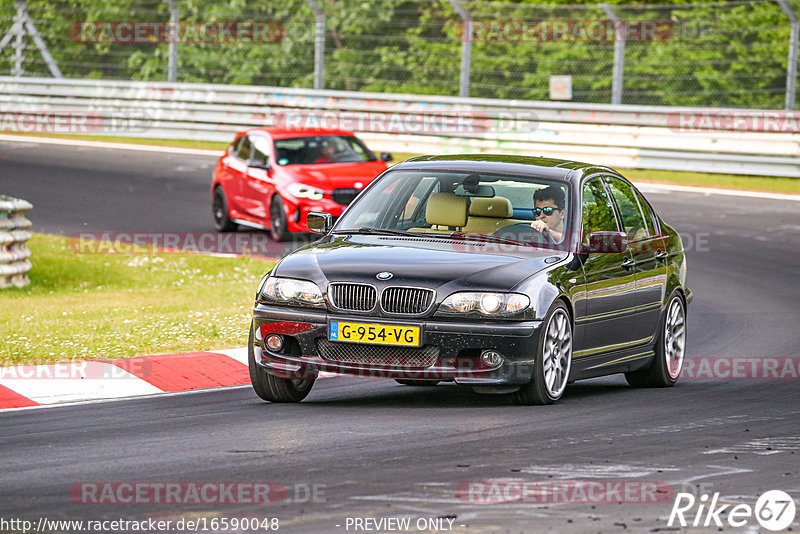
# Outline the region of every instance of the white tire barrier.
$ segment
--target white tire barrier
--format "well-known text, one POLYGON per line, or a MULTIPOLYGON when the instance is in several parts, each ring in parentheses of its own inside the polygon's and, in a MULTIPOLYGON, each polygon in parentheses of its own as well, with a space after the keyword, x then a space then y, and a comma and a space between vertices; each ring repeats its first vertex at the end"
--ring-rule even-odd
POLYGON ((27 201, 0 194, 0 288, 13 287, 21 287, 31 283, 26 273, 31 269, 31 251, 27 248, 26 243, 32 236, 28 230, 32 225, 25 215, 33 206, 27 201))

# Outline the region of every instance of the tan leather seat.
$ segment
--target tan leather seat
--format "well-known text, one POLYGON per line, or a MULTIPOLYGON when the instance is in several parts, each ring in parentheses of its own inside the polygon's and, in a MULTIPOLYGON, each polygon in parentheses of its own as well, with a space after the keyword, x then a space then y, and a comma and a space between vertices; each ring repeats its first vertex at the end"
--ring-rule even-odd
POLYGON ((504 197, 482 198, 478 197, 472 199, 469 211, 470 215, 467 223, 463 230, 466 233, 477 233, 486 235, 491 234, 507 226, 517 223, 518 221, 512 219, 513 213, 513 207, 509 199, 504 197))
POLYGON ((455 231, 460 231, 467 224, 467 198, 450 193, 435 193, 429 198, 426 207, 426 220, 431 226, 431 228, 411 228, 412 231, 431 233, 451 233, 455 231), (453 226, 455 230, 451 229, 453 226))

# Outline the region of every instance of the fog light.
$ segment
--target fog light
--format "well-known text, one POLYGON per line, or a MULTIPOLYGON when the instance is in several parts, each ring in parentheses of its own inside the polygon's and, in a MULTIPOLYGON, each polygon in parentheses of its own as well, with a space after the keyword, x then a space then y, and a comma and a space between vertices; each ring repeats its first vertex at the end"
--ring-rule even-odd
POLYGON ((279 352, 283 347, 283 340, 281 336, 276 334, 271 334, 266 337, 266 345, 271 351, 275 352, 279 352))
POLYGON ((502 355, 499 352, 491 350, 484 350, 481 354, 481 361, 484 366, 489 367, 495 367, 501 364, 503 359, 502 355))

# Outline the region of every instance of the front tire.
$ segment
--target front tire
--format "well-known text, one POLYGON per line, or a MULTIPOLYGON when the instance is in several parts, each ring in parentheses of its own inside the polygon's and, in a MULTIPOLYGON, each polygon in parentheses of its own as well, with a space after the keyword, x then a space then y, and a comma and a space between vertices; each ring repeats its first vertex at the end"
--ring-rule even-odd
POLYGON ((227 199, 223 189, 221 186, 217 186, 214 192, 212 204, 212 211, 214 219, 215 228, 221 232, 229 232, 237 230, 238 225, 231 220, 229 215, 227 199))
POLYGON ((551 308, 544 320, 544 326, 538 344, 531 381, 513 394, 515 402, 526 405, 542 405, 553 404, 561 398, 569 380, 572 357, 572 324, 565 304, 559 300, 551 308))
POLYGON ((270 235, 275 242, 283 242, 289 240, 291 236, 288 230, 288 223, 284 206, 280 196, 276 195, 272 198, 270 209, 270 235))
POLYGON ((263 400, 275 403, 288 403, 301 401, 309 394, 316 378, 304 379, 283 378, 273 375, 255 363, 255 359, 253 341, 254 341, 253 326, 251 322, 248 344, 248 360, 251 383, 256 394, 263 400))
POLYGON ((655 356, 651 364, 646 368, 624 374, 627 381, 632 387, 671 387, 676 383, 682 370, 685 353, 686 337, 686 310, 682 296, 676 291, 671 296, 661 323, 654 350, 655 356))

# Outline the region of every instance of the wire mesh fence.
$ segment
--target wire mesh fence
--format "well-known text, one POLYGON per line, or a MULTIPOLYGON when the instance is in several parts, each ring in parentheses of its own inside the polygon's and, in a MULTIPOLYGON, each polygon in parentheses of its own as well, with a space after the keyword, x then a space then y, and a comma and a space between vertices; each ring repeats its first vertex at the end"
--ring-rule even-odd
POLYGON ((301 87, 315 87, 315 61, 321 88, 331 89, 533 100, 559 99, 593 103, 612 103, 616 89, 621 103, 630 104, 781 109, 787 100, 787 77, 796 78, 796 53, 790 66, 793 13, 800 13, 800 0, 759 0, 695 3, 610 2, 605 8, 602 4, 564 4, 552 0, 549 5, 478 0, 293 0, 258 2, 251 0, 92 0, 7 0, 0 5, 0 63, 0 76, 54 76, 53 63, 66 78, 168 81, 170 57, 175 54, 175 81, 301 87), (321 22, 324 26, 324 41, 314 43, 321 22), (17 24, 24 14, 30 24, 17 24))

